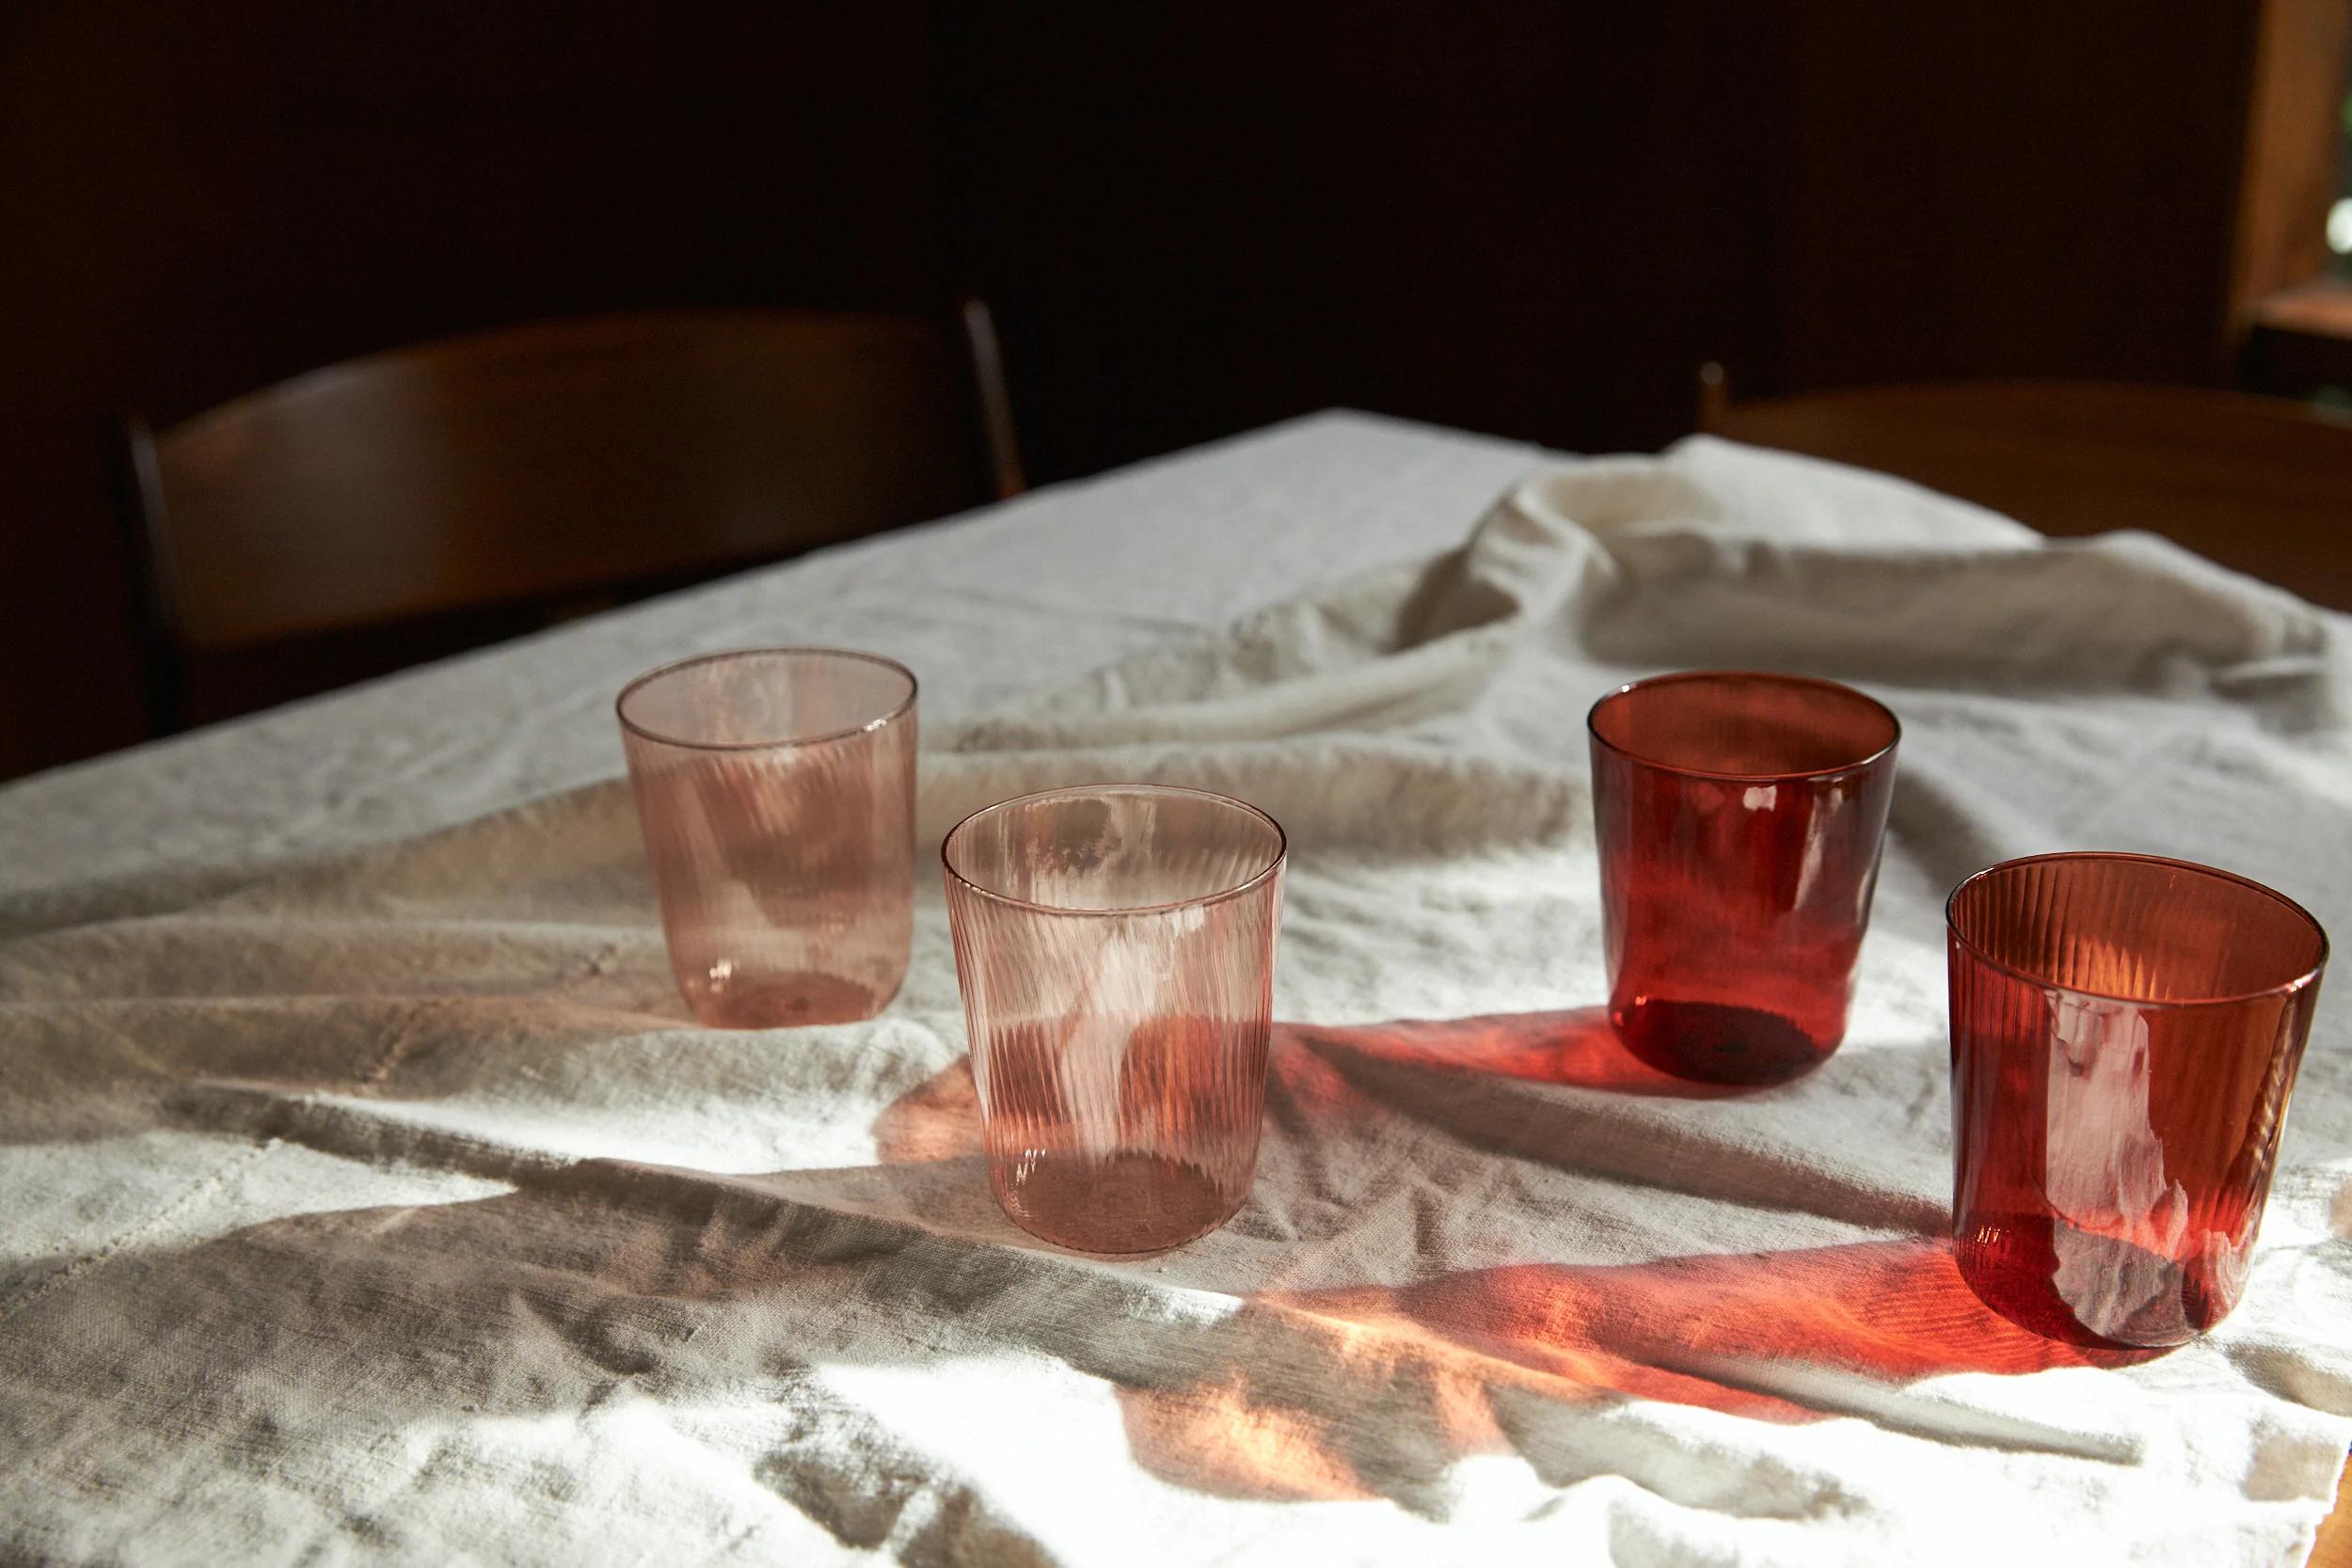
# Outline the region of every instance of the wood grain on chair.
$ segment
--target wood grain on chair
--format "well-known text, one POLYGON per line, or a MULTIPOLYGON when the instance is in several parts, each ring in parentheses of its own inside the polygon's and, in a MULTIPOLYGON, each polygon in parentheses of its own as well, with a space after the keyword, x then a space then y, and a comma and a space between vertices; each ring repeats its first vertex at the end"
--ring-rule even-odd
POLYGON ((2332 609, 2352 610, 2352 424, 2295 402, 2192 388, 2071 383, 1960 383, 1891 387, 1732 402, 1719 369, 1702 373, 1701 430, 1741 442, 1815 455, 1888 472, 2005 513, 2050 535, 2074 536, 2131 528, 2160 533, 2212 560, 2271 581, 2332 609))
POLYGON ((151 436, 133 427, 125 494, 147 555, 147 589, 160 658, 189 658, 469 611, 690 579, 954 512, 1018 487, 1020 470, 986 310, 974 306, 963 324, 972 340, 921 318, 747 309, 613 315, 520 326, 370 356, 315 371, 231 402, 151 436))

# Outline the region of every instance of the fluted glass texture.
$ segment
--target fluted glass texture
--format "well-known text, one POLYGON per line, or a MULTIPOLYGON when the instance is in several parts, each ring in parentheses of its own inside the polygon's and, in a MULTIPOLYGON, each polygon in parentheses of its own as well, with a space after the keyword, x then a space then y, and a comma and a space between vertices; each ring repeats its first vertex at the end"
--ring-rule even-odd
POLYGON ((873 1016, 895 996, 906 971, 911 935, 916 682, 901 665, 870 655, 821 648, 773 648, 716 654, 664 666, 629 684, 615 705, 673 971, 695 1017, 713 1027, 771 1027, 848 1022, 873 1016))
POLYGON ((1279 826, 1258 809, 1216 794, 1153 785, 1103 785, 1055 791, 999 803, 966 818, 942 847, 949 915, 993 1192, 1016 1224, 1053 1243, 1096 1254, 1166 1249, 1215 1229, 1243 1203, 1253 1177, 1261 1132, 1285 845, 1279 826))
POLYGON ((1598 701, 1588 719, 1612 1023, 1630 1052, 1655 1067, 1685 1079, 1725 1084, 1774 1084, 1811 1069, 1836 1049, 1844 1035, 1856 959, 1869 915, 1900 730, 1893 714, 1872 699, 1836 683, 1774 673, 1699 672, 1666 675, 1627 685, 1598 701))
POLYGON ((2326 958, 2326 934, 2302 908, 2259 884, 2205 866, 2139 855, 2073 853, 2012 861, 1979 873, 1955 890, 1947 909, 1955 1141, 1954 1248, 1961 1273, 1986 1305, 2031 1330, 2071 1342, 2164 1347, 2194 1338, 2231 1311, 2243 1288, 2326 958))

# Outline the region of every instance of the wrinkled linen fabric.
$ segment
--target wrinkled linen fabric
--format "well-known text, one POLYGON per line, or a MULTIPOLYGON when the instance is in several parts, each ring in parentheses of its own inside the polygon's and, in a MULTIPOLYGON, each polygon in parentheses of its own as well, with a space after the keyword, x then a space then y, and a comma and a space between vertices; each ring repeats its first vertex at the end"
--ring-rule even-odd
POLYGON ((2343 999, 2324 993, 2246 1300, 2208 1338, 2153 1359, 2105 1357, 2036 1339, 1980 1308, 1951 1268, 1943 896, 1998 858, 2068 847, 2150 850, 2228 865, 2352 930, 2352 624, 2140 534, 2050 545, 2009 520, 1883 479, 1700 439, 1654 458, 1574 461, 1358 417, 1327 417, 909 535, 874 542, 0 794, 0 1560, 74 1563, 1476 1563, 2299 1562, 2352 1438, 2352 1069, 2343 999), (1280 819, 1293 847, 1263 1150, 1249 1203, 1217 1234, 1158 1258, 1115 1262, 1053 1251, 1015 1231, 988 1196, 934 849, 961 815, 1019 791, 1105 778, 1177 782, 1241 795, 1280 819), (1906 725, 1881 887, 1845 1047, 1804 1081, 1752 1093, 1676 1085, 1627 1058, 1607 1032, 1583 712, 1612 684, 1670 667, 1777 667, 1862 685, 1906 725), (925 680, 915 945, 904 990, 870 1023, 761 1033, 697 1029, 672 989, 608 706, 622 677, 693 646, 841 641, 900 657, 925 680))

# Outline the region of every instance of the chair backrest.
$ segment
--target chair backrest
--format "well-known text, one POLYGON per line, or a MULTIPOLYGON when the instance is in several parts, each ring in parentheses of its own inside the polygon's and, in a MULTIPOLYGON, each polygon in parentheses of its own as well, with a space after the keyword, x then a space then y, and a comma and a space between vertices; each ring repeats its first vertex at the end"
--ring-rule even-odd
POLYGON ((2074 383, 1959 383, 1877 388, 1733 403, 1719 369, 1701 372, 1700 428, 1708 434, 1884 471, 1997 510, 2052 535, 2081 535, 2126 528, 2156 531, 2211 559, 2289 588, 2318 604, 2352 610, 2352 423, 2288 401, 2185 388, 2074 383))
POLYGON ((520 326, 376 354, 321 369, 230 402, 150 437, 133 423, 127 494, 147 549, 148 596, 163 640, 194 654, 711 573, 943 515, 1019 487, 1019 468, 984 309, 964 321, 972 341, 922 318, 749 309, 612 315, 520 326))

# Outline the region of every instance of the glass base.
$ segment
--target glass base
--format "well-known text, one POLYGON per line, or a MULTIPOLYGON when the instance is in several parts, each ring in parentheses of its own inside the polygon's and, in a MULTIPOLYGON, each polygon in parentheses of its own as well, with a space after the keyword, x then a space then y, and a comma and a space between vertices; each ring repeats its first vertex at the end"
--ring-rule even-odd
POLYGON ((1954 1238, 1954 1256, 1961 1275, 1979 1300, 2001 1316, 2046 1338, 2086 1347, 2112 1349, 2165 1349, 2190 1341, 2221 1321, 2235 1303, 2236 1291, 2212 1269, 2169 1259, 2120 1240, 2074 1227, 2045 1215, 1972 1217, 1954 1238))
POLYGON ((1216 1229, 1239 1206, 1201 1165, 1143 1151, 1118 1151, 1102 1157, 1068 1151, 1025 1150, 1005 1163, 996 1194, 1008 1215, 1026 1232, 1073 1250, 1110 1255, 1162 1252, 1216 1229))
POLYGON ((859 1022, 877 1016, 896 995, 841 976, 809 973, 731 980, 723 988, 706 987, 683 992, 699 1023, 714 1028, 753 1029, 794 1027, 859 1022))
POLYGON ((1788 1019, 1768 1011, 1727 1004, 1645 997, 1611 1010, 1611 1020, 1620 1039, 1636 1058, 1672 1076, 1700 1083, 1756 1086, 1785 1083, 1812 1070, 1835 1052, 1837 1042, 1820 1043, 1788 1019))

